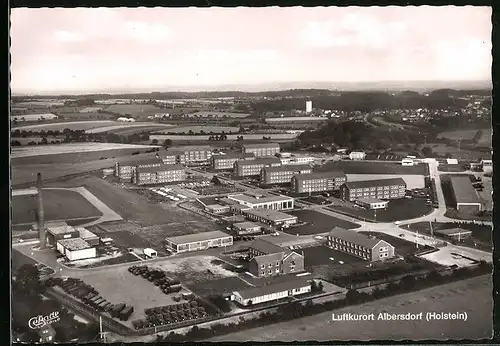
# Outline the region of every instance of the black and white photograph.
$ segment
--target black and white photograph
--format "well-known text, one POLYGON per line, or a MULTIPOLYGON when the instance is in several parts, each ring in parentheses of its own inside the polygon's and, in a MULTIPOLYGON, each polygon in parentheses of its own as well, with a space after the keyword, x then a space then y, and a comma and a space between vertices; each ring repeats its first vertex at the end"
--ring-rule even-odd
POLYGON ((163 343, 414 341, 490 340, 493 336, 493 275, 492 8, 487 6, 271 7, 222 7, 10 8, 10 138, 11 335, 13 344, 163 343))

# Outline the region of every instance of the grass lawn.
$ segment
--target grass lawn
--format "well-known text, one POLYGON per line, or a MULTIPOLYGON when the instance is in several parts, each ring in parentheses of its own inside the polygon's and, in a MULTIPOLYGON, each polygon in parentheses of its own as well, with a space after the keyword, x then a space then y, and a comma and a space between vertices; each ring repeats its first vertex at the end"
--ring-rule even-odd
MULTIPOLYGON (((476 133, 480 130, 476 129, 463 129, 461 130, 447 131, 439 134, 439 137, 442 137, 453 140, 473 139, 476 133)), ((481 129, 482 135, 478 142, 478 145, 491 145, 492 137, 492 128, 486 129, 481 129)))
POLYGON ((400 255, 405 256, 417 253, 421 253, 432 249, 432 247, 428 246, 419 245, 418 250, 415 243, 405 240, 401 238, 394 237, 390 235, 378 232, 374 232, 362 231, 361 234, 370 235, 374 236, 379 239, 386 241, 395 247, 395 253, 400 255))
POLYGON ((344 213, 359 219, 364 219, 372 221, 385 222, 391 222, 408 219, 416 218, 428 214, 433 210, 432 206, 426 205, 425 199, 414 198, 410 199, 404 198, 403 199, 393 200, 389 201, 387 210, 377 210, 375 219, 375 212, 372 210, 368 210, 361 207, 355 207, 350 205, 352 204, 333 206, 328 208, 334 211, 344 213))
MULTIPOLYGON (((43 193, 44 200, 45 218, 46 221, 71 219, 78 218, 86 218, 100 216, 101 212, 97 209, 81 195, 76 192, 64 190, 44 190, 43 193)), ((35 211, 38 207, 38 199, 36 196, 22 195, 22 196, 12 196, 12 224, 31 223, 35 221, 35 211)))
MULTIPOLYGON (((449 222, 445 223, 433 222, 432 225, 433 230, 440 230, 454 228, 460 228, 472 231, 472 237, 477 240, 490 244, 492 243, 493 230, 491 226, 471 223, 461 222, 449 222)), ((424 233, 430 235, 430 224, 427 222, 419 222, 417 223, 410 224, 410 229, 424 233)))
POLYGON ((421 164, 413 166, 403 166, 397 162, 393 163, 381 162, 350 161, 343 161, 329 162, 322 166, 317 168, 316 171, 321 172, 340 170, 347 174, 385 174, 418 175, 425 175, 427 170, 427 164, 421 164))
POLYGON ((198 295, 203 297, 207 297, 213 295, 219 295, 224 294, 231 293, 238 290, 249 288, 251 287, 243 281, 238 277, 228 277, 219 279, 202 283, 197 283, 186 286, 194 293, 198 295))
POLYGON ((130 115, 134 117, 138 116, 142 117, 150 115, 154 115, 156 113, 169 113, 169 109, 165 109, 149 104, 118 104, 114 105, 110 105, 103 110, 110 112, 117 113, 123 115, 130 115))
POLYGON ((342 265, 338 262, 341 261, 348 265, 353 264, 357 264, 365 262, 359 258, 330 248, 326 246, 317 246, 313 247, 301 249, 304 253, 305 263, 305 268, 309 268, 322 265, 342 265), (329 259, 333 258, 334 260, 329 259))
POLYGON ((306 224, 291 227, 285 230, 286 233, 304 235, 310 235, 328 232, 335 227, 339 227, 347 229, 351 229, 360 227, 359 225, 315 211, 309 210, 300 210, 287 213, 289 214, 297 216, 300 222, 306 222, 306 224))

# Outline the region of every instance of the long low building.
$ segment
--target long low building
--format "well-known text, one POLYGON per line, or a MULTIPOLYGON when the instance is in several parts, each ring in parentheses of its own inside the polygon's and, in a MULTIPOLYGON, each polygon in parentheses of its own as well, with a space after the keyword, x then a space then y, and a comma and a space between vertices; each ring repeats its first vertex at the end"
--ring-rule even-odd
POLYGON ((238 223, 234 223, 231 228, 235 231, 236 235, 241 236, 245 235, 260 234, 262 231, 262 227, 259 225, 255 223, 251 222, 240 222, 238 223))
POLYGON ((96 248, 84 240, 80 238, 73 238, 71 239, 63 239, 58 241, 56 246, 58 251, 65 256, 68 260, 72 261, 93 258, 97 257, 96 248))
POLYGON ((405 181, 401 178, 388 178, 390 179, 385 179, 361 181, 347 182, 340 187, 342 199, 348 201, 355 201, 362 198, 369 198, 385 200, 404 198, 407 186, 405 181))
POLYGON ((244 306, 254 305, 271 301, 275 301, 289 297, 305 294, 311 292, 311 283, 304 279, 294 279, 289 281, 273 283, 258 287, 249 288, 233 292, 231 299, 241 305, 244 306))
POLYGON ((451 176, 450 178, 453 194, 455 204, 458 211, 463 211, 469 213, 474 213, 482 210, 482 203, 480 198, 477 192, 474 188, 468 176, 451 176))
POLYGON ((177 253, 202 250, 210 248, 229 246, 233 245, 233 237, 221 231, 214 231, 210 232, 206 232, 186 235, 168 238, 166 240, 166 248, 171 251, 177 253))
POLYGON ((149 167, 139 167, 136 169, 135 178, 133 181, 136 185, 151 185, 171 182, 175 182, 182 181, 186 180, 186 175, 184 167, 179 165, 173 165, 163 164, 159 166, 149 167))
POLYGON ((259 222, 267 224, 276 227, 280 226, 287 227, 292 224, 296 224, 298 220, 297 216, 290 215, 280 211, 267 209, 256 208, 254 209, 241 209, 240 213, 250 220, 259 222))
POLYGON ((383 201, 378 199, 372 198, 363 198, 356 199, 355 203, 365 208, 370 210, 387 209, 389 201, 383 201))
POLYGON ((472 235, 472 231, 463 229, 461 228, 453 228, 449 229, 435 230, 434 233, 441 236, 452 239, 452 240, 461 241, 465 239, 470 238, 472 235))
POLYGON ((293 175, 308 174, 312 173, 312 167, 308 165, 285 165, 287 166, 271 167, 265 167, 261 169, 260 178, 261 183, 266 185, 283 184, 288 184, 291 182, 293 175))
POLYGON ((276 167, 281 166, 281 160, 276 157, 270 157, 268 158, 257 158, 253 160, 241 160, 235 161, 233 169, 234 175, 238 177, 259 176, 262 168, 267 167, 276 167))
POLYGON ((343 172, 337 171, 331 172, 322 172, 306 174, 294 175, 291 181, 292 189, 295 193, 320 192, 337 190, 343 184, 347 181, 347 177, 343 172))
POLYGON ((228 195, 227 200, 231 201, 244 206, 251 208, 261 208, 275 210, 290 210, 294 209, 294 198, 282 195, 270 195, 262 193, 256 192, 252 192, 248 191, 243 193, 228 195))

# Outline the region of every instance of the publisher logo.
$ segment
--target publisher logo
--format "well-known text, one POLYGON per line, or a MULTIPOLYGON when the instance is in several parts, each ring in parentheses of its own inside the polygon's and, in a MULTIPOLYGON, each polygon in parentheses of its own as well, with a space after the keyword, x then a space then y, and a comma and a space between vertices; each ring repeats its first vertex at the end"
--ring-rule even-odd
POLYGON ((59 321, 60 319, 59 315, 59 311, 55 311, 46 316, 40 315, 36 316, 29 319, 28 324, 29 328, 34 329, 38 329, 51 324, 59 321))

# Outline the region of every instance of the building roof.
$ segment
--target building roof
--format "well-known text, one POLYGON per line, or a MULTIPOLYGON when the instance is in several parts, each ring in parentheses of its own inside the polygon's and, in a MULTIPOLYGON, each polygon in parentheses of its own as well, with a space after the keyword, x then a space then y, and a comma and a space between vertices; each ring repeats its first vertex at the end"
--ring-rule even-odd
POLYGON ((374 237, 370 237, 366 235, 351 230, 347 230, 339 227, 335 227, 330 231, 329 235, 333 237, 337 238, 368 248, 372 248, 382 240, 374 237))
POLYGON ((311 285, 307 280, 303 279, 293 279, 287 281, 272 283, 259 287, 254 287, 241 290, 233 292, 240 295, 244 299, 250 299, 270 294, 287 291, 296 288, 306 287, 311 285))
POLYGON ((318 179, 333 178, 346 178, 346 176, 344 172, 340 171, 332 171, 328 172, 316 172, 308 174, 303 174, 295 175, 294 178, 298 181, 305 181, 318 179))
POLYGON ((57 241, 65 248, 71 251, 81 250, 91 248, 93 247, 87 242, 81 238, 72 238, 68 239, 65 239, 57 241))
POLYGON ((451 236, 455 236, 467 234, 471 234, 472 232, 473 231, 463 229, 461 228, 453 228, 449 229, 435 230, 434 233, 442 235, 451 236))
POLYGON ((226 208, 230 207, 226 205, 214 204, 210 204, 212 205, 207 205, 206 208, 213 209, 226 208))
POLYGON ((212 156, 212 157, 214 160, 225 159, 229 158, 232 159, 237 159, 252 158, 256 156, 252 153, 244 153, 232 152, 228 152, 230 153, 221 154, 217 154, 212 156))
POLYGON ((283 252, 272 253, 254 257, 254 258, 251 259, 256 262, 257 266, 259 266, 259 267, 263 264, 267 264, 271 262, 277 262, 282 260, 285 256, 285 251, 281 251, 283 252))
POLYGON ((288 196, 280 195, 254 194, 256 195, 251 194, 247 192, 248 193, 243 193, 231 195, 228 195, 228 199, 239 202, 243 202, 253 204, 280 202, 293 200, 293 198, 288 196))
POLYGON ((450 179, 454 193, 455 197, 457 203, 482 203, 468 176, 450 176, 450 179))
POLYGON ((261 238, 257 238, 251 243, 249 247, 265 254, 270 254, 281 253, 285 252, 285 249, 279 246, 261 238))
POLYGON ((246 221, 247 222, 242 222, 233 224, 234 227, 242 229, 247 229, 252 228, 261 227, 261 226, 255 223, 246 221))
POLYGON ((376 203, 380 203, 384 202, 387 203, 389 202, 385 201, 379 199, 367 197, 360 197, 362 198, 357 198, 356 200, 363 203, 367 203, 369 204, 376 203))
POLYGON ((236 215, 232 216, 228 216, 223 218, 224 221, 231 222, 244 222, 245 218, 243 215, 236 215))
POLYGON ((193 234, 179 236, 175 237, 167 238, 167 240, 173 243, 178 244, 182 244, 208 240, 222 238, 230 237, 231 236, 221 231, 216 230, 218 231, 205 232, 193 234))
POLYGON ((383 186, 400 185, 405 185, 406 187, 406 183, 403 178, 388 178, 386 179, 380 179, 372 180, 358 181, 346 182, 345 185, 349 188, 356 188, 377 187, 383 186))
POLYGON ((291 215, 275 210, 260 208, 255 208, 251 209, 248 209, 244 211, 247 214, 258 216, 270 221, 280 221, 294 219, 298 219, 296 218, 298 217, 291 215))
POLYGON ((258 143, 254 144, 244 144, 241 146, 245 149, 264 148, 280 148, 280 145, 277 143, 258 143))
POLYGON ((75 232, 75 228, 71 226, 64 222, 55 222, 53 223, 46 223, 45 225, 49 232, 55 235, 58 234, 65 234, 75 232))
POLYGON ((275 157, 265 157, 261 158, 257 158, 253 160, 239 160, 235 162, 240 166, 258 165, 260 164, 264 165, 269 164, 281 164, 281 160, 279 158, 275 157))
POLYGON ((176 165, 160 164, 162 165, 151 167, 137 167, 137 172, 140 173, 149 173, 160 172, 171 171, 184 170, 184 167, 180 165, 176 165))
POLYGON ((311 166, 302 164, 300 165, 290 165, 274 167, 264 167, 263 169, 266 173, 275 172, 297 172, 309 170, 313 171, 312 170, 311 166))
POLYGON ((99 238, 98 236, 87 229, 82 227, 78 227, 74 229, 79 232, 81 238, 85 240, 86 239, 92 239, 99 238))

